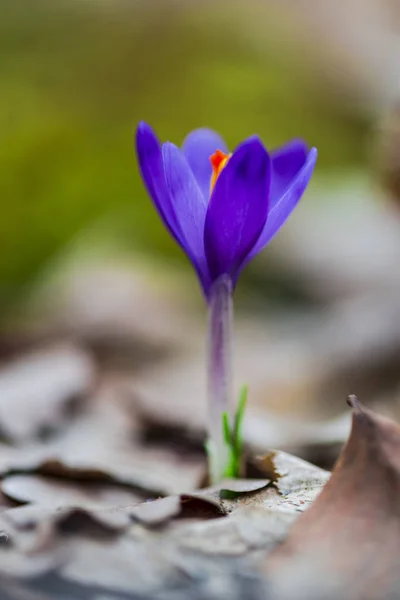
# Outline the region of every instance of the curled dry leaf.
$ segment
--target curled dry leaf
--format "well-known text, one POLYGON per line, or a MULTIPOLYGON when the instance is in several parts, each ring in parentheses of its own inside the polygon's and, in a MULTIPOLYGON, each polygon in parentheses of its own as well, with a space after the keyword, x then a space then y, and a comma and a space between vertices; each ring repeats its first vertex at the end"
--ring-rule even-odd
POLYGON ((204 488, 194 492, 192 495, 196 497, 214 502, 218 504, 223 514, 229 514, 239 507, 248 503, 257 502, 260 492, 266 489, 271 480, 263 479, 225 479, 220 484, 204 488))
POLYGON ((227 496, 234 497, 249 493, 255 492, 264 488, 270 483, 270 479, 224 479, 217 485, 203 488, 193 493, 195 496, 214 500, 219 502, 227 496))
POLYGON ((271 478, 272 486, 277 494, 266 494, 264 500, 264 506, 279 507, 301 512, 307 508, 316 498, 330 477, 330 473, 303 460, 284 452, 273 450, 264 456, 256 458, 253 462, 253 467, 260 473, 271 478))
POLYGON ((131 449, 125 448, 110 448, 104 447, 97 455, 94 451, 95 447, 82 448, 70 446, 63 449, 52 446, 41 448, 34 448, 36 452, 25 460, 19 458, 11 463, 11 468, 31 472, 80 481, 84 479, 113 482, 125 487, 132 487, 135 491, 142 492, 142 496, 162 496, 166 494, 181 492, 186 488, 193 489, 202 478, 204 471, 203 461, 195 457, 187 457, 183 459, 173 452, 163 451, 159 449, 151 449, 132 445, 131 449))
POLYGON ((90 391, 94 378, 94 365, 89 355, 78 347, 68 344, 50 347, 15 360, 3 366, 0 371, 0 429, 5 436, 13 441, 20 442, 31 438, 44 429, 58 427, 65 416, 66 405, 71 401, 84 397, 90 391))
POLYGON ((353 409, 353 419, 351 435, 337 463, 329 481, 313 505, 295 524, 288 538, 267 562, 266 569, 274 585, 276 598, 301 598, 314 599, 323 597, 327 599, 366 600, 397 598, 400 587, 400 579, 398 565, 400 553, 400 506, 398 500, 400 492, 400 428, 394 422, 379 416, 361 405, 355 397, 350 397, 349 402, 353 409))
POLYGON ((4 479, 1 484, 1 489, 7 497, 17 502, 39 504, 43 507, 53 507, 72 506, 100 508, 133 504, 141 501, 142 497, 134 493, 130 490, 104 483, 65 481, 59 479, 37 475, 12 475, 4 479))
POLYGON ((131 520, 127 514, 116 509, 110 510, 87 510, 80 508, 65 508, 57 510, 30 505, 5 511, 0 516, 0 530, 2 534, 0 549, 0 573, 17 578, 28 578, 33 579, 54 571, 71 560, 70 551, 66 542, 71 534, 88 537, 94 540, 112 540, 122 534, 131 525, 131 520))
POLYGON ((181 508, 180 496, 170 496, 168 497, 162 498, 147 502, 144 502, 130 508, 128 512, 132 519, 147 525, 159 525, 180 514, 181 508))
MULTIPOLYGON (((214 500, 187 495, 173 496, 127 506, 101 507, 94 505, 66 506, 61 500, 59 508, 49 505, 45 506, 49 483, 38 477, 31 479, 21 476, 16 476, 17 490, 19 494, 27 482, 26 493, 32 492, 44 499, 43 504, 28 505, 4 511, 0 516, 0 528, 5 542, 5 548, 9 549, 8 541, 23 553, 37 552, 46 548, 51 548, 60 535, 68 534, 108 537, 125 533, 135 522, 145 527, 154 528, 166 524, 173 519, 194 519, 201 520, 225 516, 221 506, 214 500)), ((58 490, 59 495, 67 485, 62 481, 58 490)), ((87 501, 89 495, 86 489, 82 496, 87 501)), ((76 489, 72 489, 72 497, 78 499, 75 495, 76 489)))
POLYGON ((194 518, 198 520, 211 519, 223 516, 227 513, 221 503, 211 498, 202 497, 194 495, 181 495, 181 518, 194 518))
POLYGON ((48 508, 32 505, 5 510, 0 516, 0 531, 13 546, 18 546, 27 551, 35 550, 39 548, 48 547, 53 541, 57 533, 78 532, 82 535, 86 532, 91 533, 95 530, 107 534, 113 534, 123 531, 130 525, 131 521, 128 513, 122 509, 115 508, 111 509, 87 509, 79 507, 63 507, 59 509, 48 508))
POLYGON ((133 418, 128 415, 117 401, 118 389, 111 385, 100 389, 96 396, 89 399, 85 410, 61 432, 50 440, 34 443, 17 448, 0 445, 0 472, 3 476, 13 473, 37 474, 77 481, 89 480, 129 487, 144 498, 183 493, 197 488, 204 474, 205 458, 198 453, 178 452, 173 449, 143 443, 133 418))
POLYGON ((127 509, 127 513, 134 519, 147 526, 157 526, 165 523, 174 518, 187 519, 185 518, 206 519, 219 517, 225 514, 219 503, 215 499, 198 496, 195 494, 187 495, 183 495, 177 496, 171 496, 139 504, 131 508, 127 509))
POLYGON ((330 474, 306 462, 284 453, 274 452, 260 460, 260 464, 264 466, 264 470, 269 472, 271 479, 235 480, 226 480, 217 486, 202 489, 193 494, 200 498, 215 500, 228 518, 203 523, 177 524, 176 535, 180 547, 187 548, 206 554, 230 556, 239 556, 256 549, 270 550, 285 538, 290 527, 317 494, 328 479, 330 474))
POLYGON ((209 490, 218 490, 220 497, 224 495, 224 492, 226 492, 239 495, 249 493, 255 492, 267 486, 271 481, 267 479, 225 479, 215 488, 209 488, 209 490))

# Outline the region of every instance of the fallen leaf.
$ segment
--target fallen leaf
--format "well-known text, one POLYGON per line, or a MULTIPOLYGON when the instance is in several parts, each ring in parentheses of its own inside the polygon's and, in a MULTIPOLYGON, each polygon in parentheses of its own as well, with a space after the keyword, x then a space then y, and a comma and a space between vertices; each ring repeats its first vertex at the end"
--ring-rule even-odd
POLYGON ((46 507, 78 506, 82 508, 101 508, 133 504, 141 501, 143 498, 130 490, 104 483, 100 484, 88 481, 84 483, 70 480, 64 481, 58 478, 35 475, 15 475, 4 478, 1 484, 1 490, 8 498, 20 503, 34 503, 46 507))
POLYGON ((134 519, 144 524, 152 526, 161 524, 177 516, 181 513, 181 498, 178 496, 170 496, 163 498, 154 500, 138 504, 129 509, 129 515, 134 519))
POLYGON ((5 437, 16 442, 21 442, 28 439, 49 428, 59 427, 65 418, 65 409, 69 402, 81 399, 89 393, 93 384, 95 369, 93 362, 88 354, 76 346, 63 344, 46 348, 14 360, 8 364, 2 366, 0 373, 0 429, 5 437))
POLYGON ((208 519, 212 519, 226 515, 226 512, 222 503, 211 498, 193 494, 194 495, 181 495, 181 512, 180 514, 181 518, 194 518, 198 520, 208 519))
POLYGON ((187 551, 188 549, 203 554, 217 556, 239 556, 245 554, 248 548, 246 541, 242 539, 237 529, 235 521, 230 517, 223 518, 201 522, 196 521, 187 525, 178 523, 174 533, 175 543, 181 548, 187 551))
POLYGON ((224 479, 218 485, 202 488, 192 493, 198 497, 211 498, 219 502, 223 497, 225 492, 231 493, 234 495, 239 495, 257 491, 267 486, 271 481, 267 479, 224 479))
POLYGON ((166 523, 172 519, 186 519, 191 518, 199 520, 208 519, 224 516, 225 512, 220 503, 212 498, 199 496, 194 493, 167 497, 140 503, 130 507, 124 507, 122 510, 134 520, 149 527, 157 527, 166 523))
POLYGON ((293 523, 298 519, 299 515, 296 511, 284 510, 281 507, 271 508, 263 506, 246 506, 235 509, 234 516, 238 533, 245 542, 249 550, 262 549, 269 551, 277 544, 283 541, 286 537, 293 523))
POLYGON ((276 598, 317 598, 357 600, 370 600, 378 598, 397 598, 400 582, 398 559, 400 552, 400 506, 398 502, 400 491, 400 428, 393 421, 379 416, 361 405, 355 397, 350 397, 349 402, 353 409, 353 419, 351 435, 337 463, 330 479, 313 505, 295 524, 287 539, 266 562, 267 572, 273 583, 276 598))
POLYGON ((185 550, 189 549, 203 555, 222 556, 243 556, 254 550, 271 550, 275 545, 283 540, 292 524, 298 515, 287 511, 268 509, 248 505, 239 507, 231 514, 223 518, 207 520, 202 522, 197 520, 187 524, 183 521, 177 521, 171 535, 178 549, 185 550))
POLYGON ((249 493, 257 491, 267 486, 271 481, 267 479, 227 479, 222 481, 219 485, 220 491, 220 496, 224 494, 224 492, 229 492, 240 495, 245 493, 249 493))
POLYGON ((140 431, 131 415, 127 414, 119 400, 119 388, 105 382, 95 397, 89 398, 85 410, 65 428, 50 440, 28 444, 18 448, 0 446, 0 474, 7 475, 12 473, 37 474, 78 481, 87 480, 113 483, 130 488, 144 498, 155 497, 182 493, 196 489, 204 476, 205 463, 204 456, 196 452, 182 452, 181 448, 176 449, 142 443, 140 431))
POLYGON ((258 457, 253 461, 253 465, 260 474, 270 477, 272 483, 279 495, 278 499, 271 495, 265 497, 265 506, 272 500, 272 507, 278 504, 282 507, 291 508, 298 511, 302 511, 312 504, 323 488, 330 477, 330 473, 303 460, 284 452, 276 451, 271 451, 263 457, 258 457))
POLYGON ((71 559, 59 572, 64 578, 87 585, 93 584, 116 591, 144 593, 151 597, 156 591, 182 582, 181 575, 178 569, 169 558, 164 545, 145 538, 137 538, 124 536, 111 540, 80 539, 79 544, 75 538, 66 541, 71 559))
POLYGON ((114 507, 110 509, 92 509, 77 507, 64 507, 57 509, 33 505, 28 505, 6 510, 0 516, 0 531, 15 544, 30 550, 40 548, 47 544, 49 540, 53 539, 55 532, 59 530, 65 532, 78 530, 82 535, 86 528, 91 531, 95 528, 102 531, 106 534, 118 532, 125 530, 131 522, 128 512, 122 508, 114 507))

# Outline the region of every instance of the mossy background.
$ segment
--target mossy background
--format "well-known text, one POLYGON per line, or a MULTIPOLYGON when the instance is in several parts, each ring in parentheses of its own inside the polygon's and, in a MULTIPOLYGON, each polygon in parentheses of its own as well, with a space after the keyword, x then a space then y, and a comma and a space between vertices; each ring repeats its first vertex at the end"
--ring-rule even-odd
POLYGON ((139 178, 133 148, 134 129, 142 118, 154 125, 161 138, 180 142, 190 129, 204 125, 218 129, 232 146, 250 134, 258 132, 270 148, 294 136, 302 136, 319 149, 319 174, 338 167, 349 169, 365 164, 365 136, 371 126, 366 118, 334 98, 310 70, 307 51, 294 42, 291 24, 265 5, 262 12, 250 9, 252 3, 156 2, 145 0, 134 2, 84 1, 0 0, 0 166, 0 299, 3 306, 18 298, 47 262, 79 232, 97 222, 103 233, 126 247, 185 260, 162 227, 150 203, 139 178), (257 42, 253 42, 253 27, 258 29, 257 42))

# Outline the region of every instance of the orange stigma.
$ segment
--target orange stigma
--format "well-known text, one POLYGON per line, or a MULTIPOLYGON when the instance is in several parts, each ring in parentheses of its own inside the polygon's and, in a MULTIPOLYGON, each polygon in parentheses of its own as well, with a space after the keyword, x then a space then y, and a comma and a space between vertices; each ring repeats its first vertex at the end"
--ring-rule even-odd
POLYGON ((226 154, 220 150, 216 150, 216 151, 210 158, 213 170, 211 178, 210 187, 210 193, 212 192, 218 177, 223 169, 226 165, 231 155, 232 154, 226 154))

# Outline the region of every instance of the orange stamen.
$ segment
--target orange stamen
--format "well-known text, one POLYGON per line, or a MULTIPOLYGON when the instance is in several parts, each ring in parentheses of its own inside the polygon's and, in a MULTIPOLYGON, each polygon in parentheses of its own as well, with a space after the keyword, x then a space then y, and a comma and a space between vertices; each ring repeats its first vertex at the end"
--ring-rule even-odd
POLYGON ((218 177, 223 169, 226 165, 228 161, 232 154, 226 154, 218 149, 210 158, 213 170, 210 183, 210 193, 212 192, 218 177))

